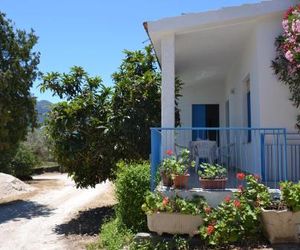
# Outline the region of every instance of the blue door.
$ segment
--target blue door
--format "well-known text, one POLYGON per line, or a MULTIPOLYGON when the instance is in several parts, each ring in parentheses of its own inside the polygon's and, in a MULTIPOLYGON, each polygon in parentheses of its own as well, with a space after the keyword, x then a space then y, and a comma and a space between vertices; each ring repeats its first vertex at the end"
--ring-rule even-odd
MULTIPOLYGON (((200 104, 193 104, 192 107, 192 127, 197 128, 205 127, 207 126, 206 121, 206 105, 200 104)), ((206 139, 205 132, 204 130, 194 130, 192 136, 192 140, 194 141, 198 139, 206 139)))

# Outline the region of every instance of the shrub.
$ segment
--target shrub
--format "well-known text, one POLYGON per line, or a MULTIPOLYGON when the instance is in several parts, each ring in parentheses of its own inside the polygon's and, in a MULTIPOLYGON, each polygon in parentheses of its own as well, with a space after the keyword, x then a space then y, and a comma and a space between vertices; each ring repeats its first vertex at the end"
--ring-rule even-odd
POLYGON ((116 207, 116 215, 120 222, 128 228, 134 231, 141 231, 146 229, 146 217, 141 207, 144 202, 145 195, 150 189, 150 167, 149 163, 145 162, 141 163, 133 163, 127 164, 124 162, 118 163, 118 170, 117 177, 115 182, 116 190, 116 195, 118 203, 116 207))
POLYGON ((280 186, 282 195, 282 199, 283 203, 287 206, 288 209, 294 212, 296 212, 300 211, 300 182, 297 184, 295 184, 291 182, 284 182, 280 184, 280 186))
POLYGON ((39 164, 39 162, 36 156, 34 155, 32 151, 23 145, 20 145, 18 149, 16 154, 11 163, 12 173, 19 178, 26 178, 32 174, 33 168, 39 164))
POLYGON ((118 219, 115 218, 111 220, 102 225, 101 229, 100 230, 99 242, 96 244, 91 244, 86 248, 90 250, 102 249, 113 250, 117 250, 121 249, 125 246, 130 244, 133 238, 133 233, 129 230, 122 226, 118 219))

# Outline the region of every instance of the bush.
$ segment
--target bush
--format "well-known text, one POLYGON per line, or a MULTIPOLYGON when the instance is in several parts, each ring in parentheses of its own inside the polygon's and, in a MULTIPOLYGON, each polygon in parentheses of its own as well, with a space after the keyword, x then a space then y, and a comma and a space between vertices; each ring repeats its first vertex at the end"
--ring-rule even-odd
POLYGON ((118 219, 111 219, 113 220, 109 221, 102 225, 100 232, 100 236, 99 241, 97 244, 92 244, 87 247, 87 249, 91 250, 102 249, 113 250, 117 250, 122 249, 125 245, 129 245, 132 240, 134 235, 131 231, 127 229, 122 226, 118 219))
POLYGON ((117 177, 115 182, 116 190, 116 195, 118 203, 116 207, 116 215, 120 222, 128 228, 135 232, 142 231, 146 229, 146 216, 141 207, 144 202, 145 195, 150 189, 150 167, 149 163, 145 162, 141 163, 133 163, 127 164, 124 162, 118 163, 118 170, 117 177))
POLYGON ((32 174, 33 170, 33 168, 39 164, 39 162, 37 158, 30 149, 29 149, 23 145, 20 145, 18 149, 16 154, 11 163, 12 173, 15 176, 19 178, 26 178, 32 174))

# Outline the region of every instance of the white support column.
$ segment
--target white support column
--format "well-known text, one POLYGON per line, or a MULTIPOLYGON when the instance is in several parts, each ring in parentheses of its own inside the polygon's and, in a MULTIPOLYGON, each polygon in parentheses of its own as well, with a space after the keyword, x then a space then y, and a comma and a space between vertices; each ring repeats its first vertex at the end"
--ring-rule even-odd
MULTIPOLYGON (((161 55, 162 77, 162 83, 161 106, 161 126, 164 128, 175 128, 175 38, 174 34, 170 34, 162 38, 161 43, 161 55)), ((166 130, 168 131, 162 131, 162 155, 164 158, 166 149, 170 149, 174 150, 174 131, 166 130)))

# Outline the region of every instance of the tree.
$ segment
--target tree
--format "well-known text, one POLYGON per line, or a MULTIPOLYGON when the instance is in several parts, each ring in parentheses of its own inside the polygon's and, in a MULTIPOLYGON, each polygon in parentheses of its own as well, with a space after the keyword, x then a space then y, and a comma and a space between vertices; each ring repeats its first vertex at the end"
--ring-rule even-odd
MULTIPOLYGON (((62 74, 55 72, 46 74, 41 85, 41 90, 51 89, 55 95, 68 100, 53 106, 46 123, 49 136, 54 147, 54 153, 59 164, 67 170, 73 177, 77 185, 81 187, 92 186, 107 179, 115 177, 116 163, 121 160, 140 160, 149 158, 150 150, 150 127, 159 126, 160 122, 161 84, 161 78, 160 73, 157 69, 157 64, 150 45, 143 51, 125 51, 125 57, 118 72, 113 74, 114 88, 108 88, 103 85, 100 77, 91 77, 80 67, 73 67, 69 73, 62 74)), ((179 93, 182 83, 177 79, 176 84, 176 96, 179 97, 179 93)), ((179 109, 176 114, 178 124, 179 122, 179 109)))
POLYGON ((46 121, 47 131, 49 138, 52 142, 54 154, 59 164, 65 168, 75 181, 78 187, 92 186, 111 177, 114 160, 113 149, 113 138, 109 138, 110 125, 108 121, 111 113, 110 104, 111 89, 104 86, 100 77, 91 77, 80 67, 72 67, 68 74, 61 74, 56 72, 46 74, 43 78, 43 82, 40 87, 42 91, 49 89, 53 91, 53 94, 68 99, 53 106, 46 121))
POLYGON ((19 142, 25 139, 29 127, 34 127, 36 123, 35 102, 35 98, 30 94, 30 89, 38 75, 39 53, 32 50, 38 39, 32 30, 28 33, 22 30, 15 29, 11 21, 4 14, 0 12, 0 171, 5 172, 10 172, 9 163, 16 152, 19 142))
MULTIPOLYGON (((156 59, 151 46, 148 46, 143 50, 132 51, 124 50, 125 55, 118 72, 113 73, 112 78, 115 84, 114 91, 112 98, 112 109, 113 115, 112 122, 115 136, 119 138, 117 142, 117 148, 123 153, 125 158, 134 159, 148 159, 150 152, 150 127, 160 127, 161 117, 161 76, 156 59)), ((180 91, 183 83, 177 78, 175 86, 176 106, 175 114, 176 116, 176 125, 180 125, 180 117, 177 102, 180 95, 180 91)))

